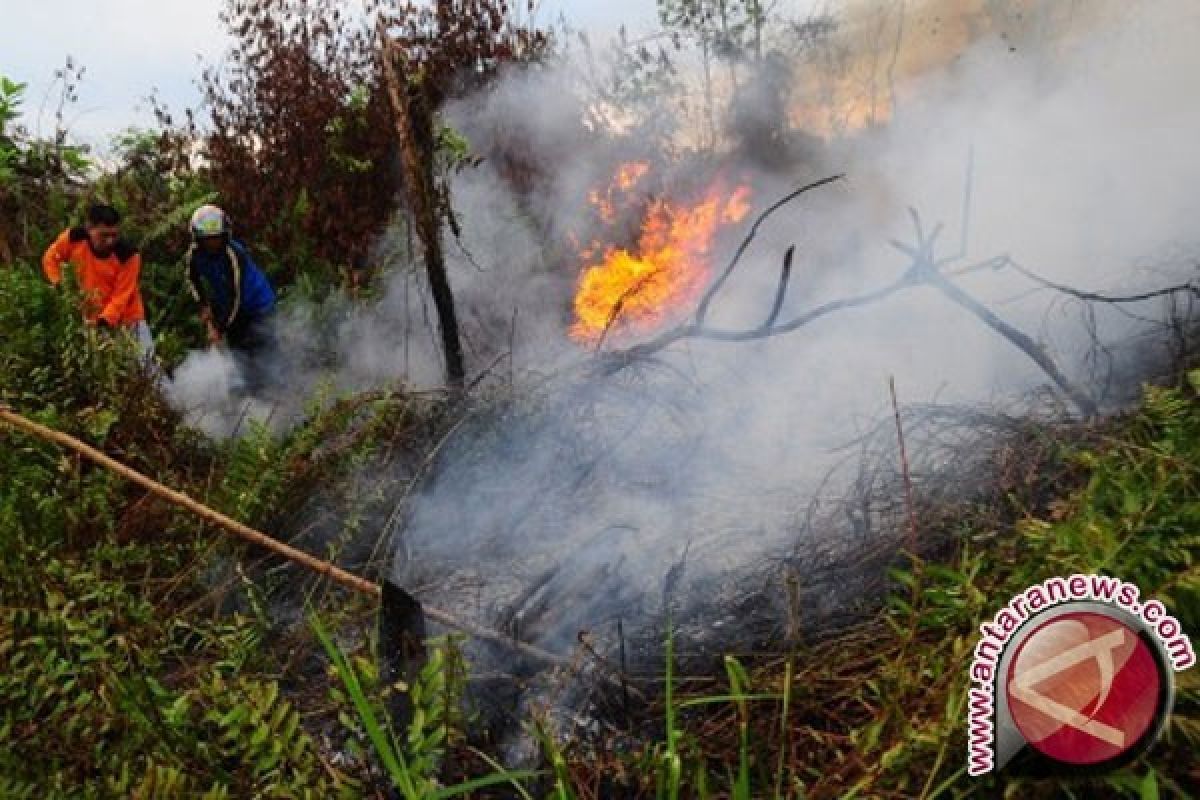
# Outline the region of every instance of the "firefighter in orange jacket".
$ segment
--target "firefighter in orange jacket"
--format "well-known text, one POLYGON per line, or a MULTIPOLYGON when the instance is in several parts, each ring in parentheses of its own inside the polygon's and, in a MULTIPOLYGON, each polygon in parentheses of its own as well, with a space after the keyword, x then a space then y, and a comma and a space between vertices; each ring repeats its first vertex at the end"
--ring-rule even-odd
POLYGON ((61 284, 63 264, 69 264, 74 268, 77 281, 85 297, 84 318, 89 324, 127 329, 138 341, 144 352, 149 353, 153 341, 147 324, 139 288, 141 257, 134 247, 119 237, 120 214, 112 206, 96 204, 88 209, 85 226, 65 230, 44 253, 42 265, 47 278, 55 285, 61 284))

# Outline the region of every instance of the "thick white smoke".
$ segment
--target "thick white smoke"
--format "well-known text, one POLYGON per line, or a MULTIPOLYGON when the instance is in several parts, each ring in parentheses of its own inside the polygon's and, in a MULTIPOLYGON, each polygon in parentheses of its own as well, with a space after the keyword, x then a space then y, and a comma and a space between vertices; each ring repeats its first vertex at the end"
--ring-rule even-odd
MULTIPOLYGON (((746 577, 764 565, 818 546, 802 522, 815 494, 848 494, 848 474, 823 484, 846 443, 872 429, 889 408, 888 377, 894 375, 902 403, 1018 406, 1051 382, 1028 356, 933 287, 914 288, 865 307, 832 314, 789 334, 745 344, 686 339, 657 354, 654 361, 605 376, 586 369, 594 357, 567 338, 579 259, 570 237, 581 236, 588 189, 604 184, 623 158, 651 158, 668 181, 706 180, 708 164, 692 159, 684 175, 648 143, 588 129, 590 86, 571 61, 509 74, 486 93, 447 108, 446 120, 484 154, 525 153, 522 165, 492 157, 452 179, 452 198, 463 235, 445 245, 473 378, 484 370, 514 385, 515 402, 472 418, 442 449, 432 477, 406 509, 397 537, 396 579, 422 599, 489 624, 508 625, 546 647, 566 650, 580 628, 608 633, 613 620, 657 612, 667 574, 680 575, 687 603, 749 594, 746 577)), ((855 3, 841 12, 839 29, 805 49, 788 51, 789 113, 814 135, 794 135, 789 158, 772 161, 730 143, 722 166, 751 182, 757 212, 799 184, 839 172, 847 179, 789 204, 769 220, 711 309, 710 325, 740 331, 760 324, 773 303, 784 250, 797 246, 790 288, 778 319, 789 320, 819 305, 889 285, 912 264, 890 241, 914 242, 908 207, 918 210, 926 230, 944 222, 935 257, 963 254, 951 269, 1006 255, 1057 283, 1116 293, 1186 281, 1200 258, 1200 104, 1193 102, 1200 61, 1200 7, 1191 2, 980 2, 855 3), (855 133, 864 117, 880 124, 855 133)), ((284 320, 284 339, 303 352, 319 327, 328 364, 303 359, 290 371, 294 398, 326 378, 344 389, 441 382, 436 320, 419 265, 400 224, 380 243, 380 257, 392 265, 379 300, 367 306, 334 305, 315 320, 297 311, 284 320)), ((1095 335, 1114 348, 1112 360, 1092 359, 1095 340, 1078 307, 1008 268, 973 271, 954 281, 1006 321, 1041 342, 1070 379, 1111 409, 1128 399, 1129 382, 1100 380, 1111 367, 1127 377, 1158 351, 1130 346, 1149 320, 1163 317, 1163 300, 1095 312, 1095 335)), ((194 358, 176 375, 181 403, 220 388, 228 366, 211 354, 194 358)), ((673 105, 659 109, 684 119, 683 145, 705 138, 686 129, 698 116, 673 105)), ((748 610, 726 604, 710 624, 734 627, 748 610)), ((780 24, 772 47, 814 29, 780 24)), ((744 231, 731 230, 715 262, 722 264, 744 231)), ((867 537, 868 520, 847 523, 867 537)), ((767 106, 748 117, 771 122, 767 106)))
MULTIPOLYGON (((748 344, 685 340, 659 353, 654 366, 586 380, 566 373, 525 405, 476 420, 448 447, 401 535, 396 579, 429 602, 515 629, 549 647, 566 649, 579 629, 607 629, 614 617, 657 611, 666 577, 683 564, 693 602, 750 587, 736 583, 754 567, 816 544, 797 540, 797 522, 843 445, 874 426, 888 408, 888 376, 895 376, 902 402, 1012 406, 1051 383, 1026 354, 934 288, 922 286, 866 307, 831 315, 788 335, 748 344)), ((823 303, 888 285, 912 264, 890 241, 915 242, 908 206, 918 210, 926 229, 945 222, 935 257, 963 252, 958 268, 1006 255, 1058 283, 1114 293, 1188 280, 1199 255, 1200 107, 1189 100, 1200 58, 1191 43, 1200 31, 1200 10, 1187 2, 1107 4, 1075 19, 1058 14, 1059 3, 1026 3, 1033 22, 1000 14, 959 23, 961 49, 938 57, 929 19, 955 13, 956 4, 909 4, 908 32, 899 38, 896 102, 883 125, 818 147, 786 173, 765 171, 754 158, 735 166, 750 175, 759 209, 802 182, 843 171, 845 182, 794 202, 769 220, 709 315, 713 327, 748 330, 763 320, 774 298, 783 251, 794 243, 798 253, 782 321, 823 303), (1035 35, 1038 21, 1057 24, 1053 35, 1035 35), (962 228, 967 180, 971 186, 967 231, 962 228)), ((489 165, 459 179, 455 196, 469 249, 486 271, 457 263, 453 279, 469 318, 475 306, 499 332, 516 310, 516 374, 542 373, 588 357, 565 340, 571 272, 547 261, 546 241, 568 232, 580 217, 580 199, 613 168, 614 152, 579 129, 577 96, 562 89, 562 72, 515 75, 489 95, 451 109, 450 120, 474 142, 498 135, 526 137, 556 170, 533 196, 516 199, 489 165)), ((1128 396, 1102 393, 1080 309, 1005 267, 966 273, 956 284, 1041 343, 1069 377, 1110 407, 1128 396)), ((1101 309, 1094 320, 1101 342, 1126 345, 1145 324, 1119 310, 1101 309)), ((1161 299, 1127 311, 1152 319, 1163 314, 1161 299)), ((1150 351, 1127 349, 1114 363, 1140 359, 1150 351)), ((855 19, 849 19, 845 41, 856 44, 855 19)), ((835 481, 824 489, 836 496, 846 487, 835 481)), ((879 11, 863 3, 855 14, 879 11)))

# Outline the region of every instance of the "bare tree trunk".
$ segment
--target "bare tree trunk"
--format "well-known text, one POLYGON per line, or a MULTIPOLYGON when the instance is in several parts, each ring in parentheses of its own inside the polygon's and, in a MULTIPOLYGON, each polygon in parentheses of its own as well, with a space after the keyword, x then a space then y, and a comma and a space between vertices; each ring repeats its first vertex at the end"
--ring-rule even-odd
POLYGON ((730 98, 734 97, 737 92, 737 84, 736 53, 730 27, 727 0, 718 0, 718 6, 724 47, 728 64, 730 80, 730 98))
POLYGON ((897 110, 897 95, 895 73, 903 40, 905 22, 906 4, 905 0, 901 0, 898 7, 897 29, 891 57, 887 70, 887 76, 889 95, 889 117, 895 117, 897 110))
POLYGON ((717 133, 715 103, 714 99, 710 45, 706 37, 701 37, 704 93, 704 114, 710 149, 715 149, 717 144, 717 133))
POLYGON ((761 3, 761 0, 754 0, 748 4, 754 30, 754 53, 756 66, 761 66, 763 58, 762 43, 762 36, 765 23, 765 18, 761 3))
POLYGON ((403 80, 397 73, 396 60, 404 57, 392 47, 381 25, 379 33, 385 77, 395 118, 395 124, 401 152, 405 183, 418 237, 423 246, 426 269, 438 317, 445 361, 447 383, 453 388, 461 388, 465 381, 465 367, 453 296, 445 266, 441 235, 441 210, 434 176, 435 150, 432 111, 420 86, 403 80))

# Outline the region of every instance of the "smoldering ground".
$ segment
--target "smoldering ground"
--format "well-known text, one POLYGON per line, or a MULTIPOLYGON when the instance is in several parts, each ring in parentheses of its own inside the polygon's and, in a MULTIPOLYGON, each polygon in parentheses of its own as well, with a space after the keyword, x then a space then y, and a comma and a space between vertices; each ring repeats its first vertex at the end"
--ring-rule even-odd
MULTIPOLYGON (((606 659, 616 660, 618 619, 645 664, 658 660, 664 607, 673 601, 678 636, 702 647, 734 647, 789 633, 789 577, 799 582, 802 626, 817 626, 878 600, 879 541, 894 541, 904 522, 894 450, 840 448, 875 429, 888 412, 888 375, 897 380, 902 403, 946 407, 945 417, 922 430, 906 415, 918 485, 926 495, 960 500, 992 478, 992 447, 1008 434, 1004 415, 962 421, 947 408, 998 406, 1017 414, 1045 396, 1048 377, 1026 354, 934 288, 916 286, 865 307, 828 316, 787 335, 741 344, 686 339, 654 355, 654 360, 600 379, 566 372, 539 393, 477 419, 458 433, 398 528, 394 579, 422 599, 560 653, 578 652, 580 630, 606 659), (892 459, 865 471, 862 458, 892 459)), ((913 242, 908 205, 918 210, 926 230, 945 222, 936 256, 960 255, 955 270, 1005 255, 1059 283, 1117 293, 1187 281, 1194 275, 1197 251, 1195 182, 1200 162, 1190 142, 1200 126, 1195 109, 1182 102, 1194 62, 1183 29, 1196 30, 1197 15, 1178 5, 1115 18, 1116 28, 1092 21, 1067 55, 1033 58, 998 35, 983 35, 946 67, 913 75, 887 125, 826 147, 817 162, 798 163, 788 174, 765 174, 754 162, 733 165, 751 176, 759 209, 800 183, 835 172, 848 173, 844 183, 800 198, 769 220, 709 313, 712 327, 743 331, 761 324, 773 302, 785 247, 798 247, 791 287, 778 318, 786 321, 824 303, 890 284, 912 264, 890 241, 913 242)), ((1130 306, 1084 308, 997 263, 954 280, 1014 327, 1041 341, 1064 372, 1109 411, 1124 406, 1167 348, 1149 320, 1163 318, 1167 302, 1190 302, 1190 295, 1130 306)), ((560 301, 537 313, 545 274, 513 272, 541 257, 496 262, 519 323, 514 335, 522 369, 556 371, 565 342, 560 301)), ((496 209, 521 205, 486 184, 486 170, 463 178, 477 183, 458 195, 470 248, 482 261, 513 227, 496 209)), ((564 169, 527 214, 549 216, 551 230, 571 227, 570 198, 598 182, 586 143, 573 140, 579 169, 564 169)), ((501 88, 519 94, 483 105, 487 126, 504 125, 503 110, 554 98, 526 74, 501 88)), ((480 646, 470 652, 482 671, 512 667, 512 654, 480 646)), ((455 286, 487 285, 488 273, 462 270, 455 286)), ((472 118, 456 122, 472 136, 472 118)))
MULTIPOLYGON (((781 629, 781 564, 854 563, 854 553, 896 533, 884 516, 810 513, 813 508, 843 508, 862 488, 863 464, 841 448, 873 431, 890 412, 887 378, 894 375, 902 404, 947 408, 1002 408, 1015 414, 1055 397, 1058 414, 1078 414, 1029 355, 934 286, 914 283, 864 306, 829 314, 786 334, 736 343, 687 337, 622 370, 597 370, 598 356, 568 339, 570 304, 582 260, 570 245, 585 215, 587 191, 609 179, 620 161, 645 155, 645 142, 598 134, 581 123, 588 106, 568 63, 512 73, 487 93, 447 108, 447 120, 484 155, 510 151, 514 140, 545 156, 529 190, 519 191, 504 161, 494 157, 452 179, 452 196, 463 236, 446 247, 473 369, 511 387, 506 401, 473 414, 444 445, 420 490, 398 492, 387 529, 397 549, 393 578, 422 600, 563 654, 573 649, 579 630, 592 631, 600 651, 612 653, 616 621, 655 630, 668 593, 685 624, 712 644, 781 629)), ((761 325, 775 301, 784 250, 796 245, 792 276, 777 319, 785 323, 827 303, 890 285, 914 265, 898 244, 915 244, 914 208, 926 233, 945 223, 933 250, 955 285, 1041 345, 1067 378, 1108 412, 1135 398, 1138 382, 1175 355, 1157 322, 1190 313, 1190 291, 1131 304, 1084 304, 1033 282, 1011 265, 1019 264, 1056 283, 1117 295, 1192 280, 1199 255, 1200 108, 1192 101, 1200 10, 1185 2, 1091 4, 1083 19, 1059 18, 1061 4, 1029 2, 1020 18, 954 3, 907 3, 906 25, 884 39, 862 35, 889 4, 856 5, 830 39, 789 54, 789 114, 802 122, 825 105, 857 102, 845 72, 863 61, 898 65, 877 95, 894 97, 873 126, 856 130, 847 112, 840 130, 796 134, 787 158, 771 167, 731 139, 720 166, 751 183, 756 213, 799 184, 840 172, 845 180, 792 202, 768 219, 712 306, 706 324, 721 331, 750 331, 761 325)), ((436 383, 439 373, 436 324, 416 262, 404 254, 373 306, 349 312, 330 328, 335 368, 322 373, 355 388, 382 382, 436 383)), ((988 450, 981 442, 964 463, 938 435, 912 434, 914 469, 986 483, 988 450)), ((830 614, 878 588, 847 570, 826 573, 821 613, 830 614)), ((667 191, 708 169, 700 160, 658 159, 667 191)), ((719 269, 746 230, 730 228, 713 258, 719 269)), ((479 668, 504 667, 507 654, 478 651, 479 668)), ((603 345, 609 352, 637 343, 615 332, 603 345)), ((403 254, 400 234, 380 244, 403 254)))

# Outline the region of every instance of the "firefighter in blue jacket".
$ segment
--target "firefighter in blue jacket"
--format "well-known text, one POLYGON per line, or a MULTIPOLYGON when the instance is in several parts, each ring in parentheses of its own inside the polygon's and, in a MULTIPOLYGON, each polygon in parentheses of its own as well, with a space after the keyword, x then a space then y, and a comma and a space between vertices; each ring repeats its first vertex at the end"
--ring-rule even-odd
POLYGON ((272 383, 272 369, 278 357, 273 320, 275 294, 265 274, 255 263, 243 244, 233 239, 229 217, 217 206, 206 205, 197 209, 191 217, 190 226, 193 242, 185 258, 188 284, 200 307, 200 315, 206 326, 210 343, 226 343, 243 368, 246 392, 255 393, 272 383))

